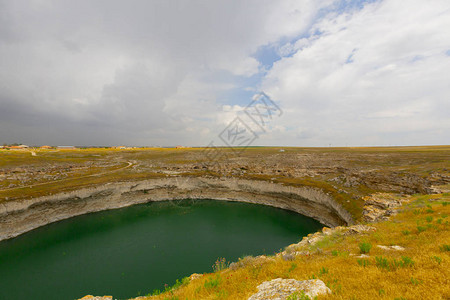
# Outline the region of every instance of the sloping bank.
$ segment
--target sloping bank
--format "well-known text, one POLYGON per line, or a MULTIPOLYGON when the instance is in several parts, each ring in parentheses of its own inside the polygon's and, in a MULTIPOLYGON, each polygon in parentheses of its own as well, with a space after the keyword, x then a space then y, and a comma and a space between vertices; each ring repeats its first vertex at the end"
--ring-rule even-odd
POLYGON ((210 199, 245 202, 266 205, 289 210, 311 217, 330 227, 354 223, 352 216, 344 209, 329 195, 318 188, 308 187, 295 187, 261 181, 226 178, 217 179, 213 178, 194 177, 190 178, 172 177, 171 178, 155 179, 137 182, 111 183, 92 188, 86 188, 74 191, 30 199, 18 200, 0 203, 0 240, 11 238, 41 226, 64 219, 88 213, 110 209, 114 209, 147 202, 180 199, 210 199))

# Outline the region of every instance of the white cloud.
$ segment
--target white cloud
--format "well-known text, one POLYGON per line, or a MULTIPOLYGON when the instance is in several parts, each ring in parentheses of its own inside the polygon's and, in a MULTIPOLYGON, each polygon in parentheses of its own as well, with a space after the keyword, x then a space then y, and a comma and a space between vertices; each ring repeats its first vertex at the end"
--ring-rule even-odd
POLYGON ((194 127, 200 132, 212 131, 209 122, 217 123, 220 106, 215 103, 220 93, 234 87, 232 83, 236 76, 249 77, 259 72, 259 62, 251 56, 258 47, 275 42, 283 37, 292 37, 306 30, 315 14, 327 1, 236 1, 192 1, 188 2, 156 1, 136 1, 131 5, 122 1, 48 1, 2 2, 0 12, 0 115, 0 128, 15 128, 0 132, 3 138, 27 140, 31 143, 58 143, 68 137, 62 125, 60 134, 45 134, 51 124, 71 122, 71 143, 87 144, 130 143, 143 143, 178 144, 180 139, 201 140, 191 133, 194 127), (37 128, 41 125, 41 134, 29 133, 27 128, 20 129, 24 116, 35 115, 27 120, 37 128))
POLYGON ((399 1, 384 1, 366 5, 362 10, 338 15, 331 13, 312 27, 311 32, 321 32, 320 36, 314 35, 289 49, 297 49, 293 57, 286 57, 275 63, 264 79, 262 89, 292 111, 283 116, 282 122, 289 128, 302 128, 306 131, 315 130, 315 135, 306 139, 297 139, 292 143, 298 145, 357 144, 387 144, 448 143, 450 139, 449 118, 441 110, 449 111, 450 80, 447 74, 450 67, 450 58, 444 54, 450 47, 450 4, 446 1, 420 1, 408 2, 408 10, 399 1))

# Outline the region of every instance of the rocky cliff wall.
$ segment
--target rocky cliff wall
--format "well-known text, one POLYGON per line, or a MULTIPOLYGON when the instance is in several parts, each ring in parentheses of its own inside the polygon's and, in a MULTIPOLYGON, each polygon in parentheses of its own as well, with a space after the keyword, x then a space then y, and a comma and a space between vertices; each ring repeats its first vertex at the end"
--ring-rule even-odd
POLYGON ((327 194, 318 188, 306 187, 294 187, 260 181, 223 178, 223 179, 195 177, 191 178, 172 177, 161 179, 155 179, 137 182, 115 183, 37 198, 0 203, 0 240, 11 238, 41 226, 64 219, 83 214, 110 209, 114 209, 147 202, 180 199, 210 199, 245 202, 266 205, 289 210, 314 218, 328 226, 348 225, 354 223, 350 214, 346 211, 327 194))

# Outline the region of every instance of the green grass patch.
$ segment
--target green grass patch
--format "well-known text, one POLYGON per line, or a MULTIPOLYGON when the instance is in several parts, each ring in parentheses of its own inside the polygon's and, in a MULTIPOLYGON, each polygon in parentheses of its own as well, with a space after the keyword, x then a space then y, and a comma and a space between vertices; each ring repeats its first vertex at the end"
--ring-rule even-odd
POLYGON ((372 247, 373 246, 369 243, 367 242, 363 242, 359 244, 360 253, 363 254, 368 254, 370 251, 372 247))

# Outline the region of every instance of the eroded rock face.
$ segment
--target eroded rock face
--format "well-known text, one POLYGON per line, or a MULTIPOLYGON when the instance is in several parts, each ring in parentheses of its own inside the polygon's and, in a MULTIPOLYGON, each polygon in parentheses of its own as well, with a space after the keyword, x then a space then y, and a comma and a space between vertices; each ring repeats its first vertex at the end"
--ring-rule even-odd
POLYGON ((296 292, 299 296, 303 293, 312 299, 317 296, 326 294, 331 293, 331 290, 326 286, 324 282, 318 279, 300 281, 293 279, 284 279, 278 278, 270 281, 266 281, 258 286, 258 293, 251 296, 248 300, 284 300, 296 292))
POLYGON ((354 221, 350 214, 329 195, 317 188, 305 187, 294 187, 260 181, 223 178, 180 178, 158 179, 129 183, 108 184, 93 188, 86 188, 71 192, 24 200, 18 200, 1 203, 0 208, 0 240, 10 238, 43 225, 82 214, 155 201, 182 199, 210 199, 245 202, 266 205, 290 210, 316 219, 324 224, 332 227, 342 225, 352 224, 354 221))

